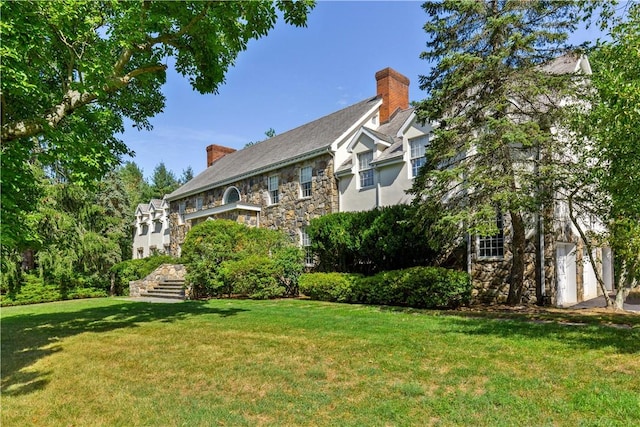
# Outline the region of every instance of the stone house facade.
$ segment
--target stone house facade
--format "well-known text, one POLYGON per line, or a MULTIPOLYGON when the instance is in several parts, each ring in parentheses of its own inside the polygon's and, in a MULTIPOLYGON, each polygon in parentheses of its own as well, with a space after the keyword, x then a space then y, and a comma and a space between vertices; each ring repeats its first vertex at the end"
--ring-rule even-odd
MULTIPOLYGON (((169 252, 175 256, 179 255, 186 234, 192 226, 209 219, 229 219, 252 226, 281 229, 304 248, 311 244, 305 230, 313 218, 336 212, 368 210, 412 201, 408 191, 425 159, 425 152, 432 129, 432 124, 419 122, 408 98, 409 79, 392 69, 387 68, 375 74, 377 95, 239 151, 214 144, 207 147, 207 169, 167 196, 170 236, 169 252)), ((533 302, 541 295, 547 304, 569 305, 598 295, 593 269, 583 262, 583 246, 577 235, 561 214, 561 203, 543 218, 530 217, 525 258, 525 301, 533 302)), ((471 274, 475 300, 495 302, 506 300, 512 255, 509 217, 499 217, 498 236, 467 236, 467 270, 471 274)), ((612 274, 610 250, 599 248, 596 255, 602 261, 600 272, 610 287, 612 274)), ((561 64, 569 72, 589 66, 581 57, 577 63, 569 61, 561 64)), ((313 262, 308 251, 307 263, 313 262)))

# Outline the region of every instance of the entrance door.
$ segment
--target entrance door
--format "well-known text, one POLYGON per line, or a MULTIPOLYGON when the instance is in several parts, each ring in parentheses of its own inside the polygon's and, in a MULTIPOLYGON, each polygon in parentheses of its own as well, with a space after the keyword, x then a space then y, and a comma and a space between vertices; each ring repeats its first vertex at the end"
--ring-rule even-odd
POLYGON ((557 306, 568 306, 577 303, 576 261, 576 248, 575 244, 565 243, 557 243, 556 259, 557 275, 557 306))

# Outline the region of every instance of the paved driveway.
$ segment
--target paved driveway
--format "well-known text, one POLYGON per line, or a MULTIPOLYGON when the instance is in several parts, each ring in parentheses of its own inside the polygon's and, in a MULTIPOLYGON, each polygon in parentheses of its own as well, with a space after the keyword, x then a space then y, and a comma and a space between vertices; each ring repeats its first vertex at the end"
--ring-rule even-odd
MULTIPOLYGON (((604 296, 599 296, 599 297, 579 303, 575 305, 569 308, 577 309, 583 308, 606 307, 604 296)), ((640 298, 628 298, 624 305, 624 309, 629 311, 640 312, 640 298)), ((613 300, 616 296, 611 294, 610 298, 613 300)))

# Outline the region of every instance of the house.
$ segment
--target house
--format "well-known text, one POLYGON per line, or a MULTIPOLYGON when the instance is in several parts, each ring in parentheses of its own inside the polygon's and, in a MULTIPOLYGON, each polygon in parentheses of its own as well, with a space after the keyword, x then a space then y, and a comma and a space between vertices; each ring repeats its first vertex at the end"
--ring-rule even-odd
MULTIPOLYGON (((164 198, 169 205, 170 253, 178 257, 186 234, 192 226, 208 219, 229 219, 252 226, 265 227, 283 230, 303 247, 311 245, 306 231, 311 219, 334 212, 357 211, 410 202, 412 197, 407 194, 419 169, 425 162, 425 151, 432 129, 431 124, 421 124, 409 104, 409 79, 390 67, 375 73, 376 95, 299 127, 238 151, 215 144, 207 147, 207 169, 164 198)), ((530 301, 535 300, 536 288, 543 287, 542 294, 548 303, 566 305, 598 294, 592 280, 593 273, 583 262, 582 245, 575 231, 561 218, 554 218, 546 229, 530 229, 527 259, 526 293, 530 301)), ((468 270, 472 276, 476 298, 500 301, 506 297, 505 284, 508 276, 510 257, 509 218, 499 218, 499 235, 468 238, 468 270)), ((598 249, 604 274, 611 278, 610 251, 598 249)), ((583 62, 561 61, 553 66, 574 71, 589 64, 583 62)), ((307 263, 313 262, 309 251, 307 263)))
POLYGON ((409 105, 409 79, 389 67, 376 73, 377 94, 348 107, 276 136, 238 151, 217 145, 207 147, 207 169, 190 181, 165 197, 170 205, 171 241, 171 254, 178 255, 186 232, 194 225, 209 218, 224 218, 255 226, 282 229, 303 246, 311 244, 305 230, 311 219, 333 212, 366 210, 409 201, 406 191, 411 187, 414 175, 424 160, 424 148, 428 140, 429 126, 418 125, 413 109, 409 105))
POLYGON ((169 219, 168 215, 169 209, 169 204, 163 199, 151 199, 150 203, 139 204, 135 211, 135 220, 133 224, 134 234, 132 252, 134 260, 147 257, 155 253, 169 253, 169 219))

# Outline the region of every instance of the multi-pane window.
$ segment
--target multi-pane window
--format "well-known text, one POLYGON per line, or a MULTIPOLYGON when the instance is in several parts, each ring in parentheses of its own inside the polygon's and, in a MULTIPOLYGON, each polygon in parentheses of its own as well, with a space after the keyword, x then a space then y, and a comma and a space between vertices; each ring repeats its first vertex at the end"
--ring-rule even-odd
POLYGON ((362 188, 366 187, 373 186, 374 182, 373 170, 371 166, 371 163, 373 159, 373 151, 369 151, 358 154, 359 169, 360 179, 360 187, 362 188))
POLYGON ((163 230, 162 229, 163 224, 161 220, 154 220, 153 225, 154 226, 153 233, 159 233, 163 230))
POLYGON ((496 220, 497 233, 491 236, 478 236, 478 254, 480 258, 487 258, 504 257, 504 231, 502 214, 498 213, 496 220))
POLYGON ((300 169, 300 181, 301 197, 311 197, 312 193, 312 169, 309 165, 308 167, 304 167, 300 169))
POLYGON ((425 157, 426 146, 428 142, 428 136, 425 135, 420 137, 409 140, 410 150, 410 157, 412 174, 411 175, 412 177, 416 177, 420 169, 426 162, 426 155, 425 157))
POLYGON ((179 221, 180 224, 184 223, 184 216, 186 209, 186 202, 180 202, 179 205, 178 211, 179 221))
POLYGON ((270 200, 270 204, 275 204, 279 202, 279 193, 278 189, 279 181, 277 174, 268 178, 268 188, 270 200))
POLYGON ((226 190, 224 198, 224 204, 228 204, 232 203, 237 202, 240 200, 240 194, 237 188, 233 187, 231 187, 226 190))
POLYGON ((313 252, 311 246, 311 241, 307 232, 306 227, 301 230, 301 245, 304 252, 304 261, 306 266, 314 266, 314 259, 313 252))
POLYGON ((203 197, 198 197, 196 200, 196 210, 202 210, 203 206, 203 201, 204 201, 203 197))

